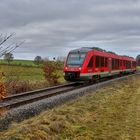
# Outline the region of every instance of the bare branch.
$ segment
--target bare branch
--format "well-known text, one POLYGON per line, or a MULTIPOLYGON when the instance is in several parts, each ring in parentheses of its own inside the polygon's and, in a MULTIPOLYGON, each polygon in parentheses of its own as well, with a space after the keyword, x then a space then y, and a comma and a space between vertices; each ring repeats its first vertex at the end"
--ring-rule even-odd
POLYGON ((11 33, 11 34, 7 36, 7 34, 1 42, 0 41, 0 46, 4 43, 10 38, 15 35, 15 33, 11 33))
POLYGON ((6 54, 9 53, 13 52, 16 48, 20 47, 25 41, 22 41, 18 43, 12 43, 7 46, 8 45, 4 46, 6 45, 2 45, 10 38, 16 34, 14 33, 9 34, 11 35, 5 35, 5 37, 1 37, 4 35, 0 34, 0 57, 1 57, 6 54))
POLYGON ((7 46, 7 47, 0 51, 0 55, 1 54, 8 51, 8 49, 9 49, 15 44, 13 43, 7 46))
POLYGON ((21 42, 16 44, 15 47, 11 48, 12 49, 8 51, 9 53, 13 52, 16 48, 20 47, 25 41, 25 40, 21 42))

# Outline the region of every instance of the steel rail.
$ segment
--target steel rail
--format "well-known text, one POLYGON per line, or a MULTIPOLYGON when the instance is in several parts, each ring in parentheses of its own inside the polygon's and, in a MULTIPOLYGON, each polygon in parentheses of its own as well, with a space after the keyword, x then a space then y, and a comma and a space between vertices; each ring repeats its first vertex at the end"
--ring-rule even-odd
POLYGON ((10 95, 6 97, 3 98, 3 101, 14 99, 22 97, 36 94, 41 92, 45 92, 52 91, 52 90, 62 88, 68 86, 66 87, 71 86, 78 84, 77 82, 71 82, 71 83, 60 85, 46 88, 35 90, 21 93, 10 95))
POLYGON ((54 96, 61 93, 70 91, 76 89, 76 88, 81 86, 81 83, 74 82, 72 83, 66 84, 58 86, 50 87, 51 88, 46 88, 42 89, 29 92, 25 92, 20 94, 13 95, 5 97, 0 103, 0 110, 4 108, 8 108, 8 109, 16 107, 36 101, 46 98, 53 96, 54 96))

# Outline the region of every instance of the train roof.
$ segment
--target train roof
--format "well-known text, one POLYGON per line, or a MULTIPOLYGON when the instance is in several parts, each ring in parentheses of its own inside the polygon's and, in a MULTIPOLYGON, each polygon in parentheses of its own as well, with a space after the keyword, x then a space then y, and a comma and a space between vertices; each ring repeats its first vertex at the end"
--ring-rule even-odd
POLYGON ((77 49, 76 49, 69 52, 74 52, 78 51, 83 52, 88 52, 93 50, 95 52, 101 54, 103 53, 107 55, 107 56, 114 57, 123 58, 125 60, 129 60, 134 61, 136 60, 132 57, 124 55, 119 55, 114 52, 108 51, 105 50, 98 47, 84 47, 77 49))
POLYGON ((70 51, 70 53, 73 52, 79 52, 77 51, 82 52, 88 52, 92 49, 86 48, 88 47, 82 47, 84 48, 75 49, 70 51))

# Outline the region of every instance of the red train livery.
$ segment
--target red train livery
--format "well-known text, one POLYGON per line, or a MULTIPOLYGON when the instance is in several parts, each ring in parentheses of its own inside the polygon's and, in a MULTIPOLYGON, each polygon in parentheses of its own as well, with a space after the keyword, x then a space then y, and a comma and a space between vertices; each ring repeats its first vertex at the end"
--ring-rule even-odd
POLYGON ((136 71, 136 61, 134 58, 126 56, 121 56, 116 54, 112 52, 108 52, 99 48, 93 47, 92 48, 86 47, 82 47, 84 48, 77 49, 70 51, 67 57, 67 59, 64 65, 64 78, 68 81, 85 81, 83 80, 93 81, 99 78, 104 77, 115 75, 119 74, 132 73, 136 71))

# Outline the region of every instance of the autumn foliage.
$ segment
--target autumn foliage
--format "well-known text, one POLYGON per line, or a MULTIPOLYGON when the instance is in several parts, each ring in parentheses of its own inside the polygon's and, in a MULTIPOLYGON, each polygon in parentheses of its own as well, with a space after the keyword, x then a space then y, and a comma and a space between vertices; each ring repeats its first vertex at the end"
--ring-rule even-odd
POLYGON ((58 70, 62 70, 61 65, 60 63, 53 61, 45 61, 43 65, 43 69, 45 78, 48 82, 50 85, 56 85, 60 82, 57 80, 61 77, 60 76, 58 72, 60 71, 58 70))
POLYGON ((6 96, 6 92, 4 80, 4 73, 1 72, 0 75, 0 100, 1 100, 6 96))

